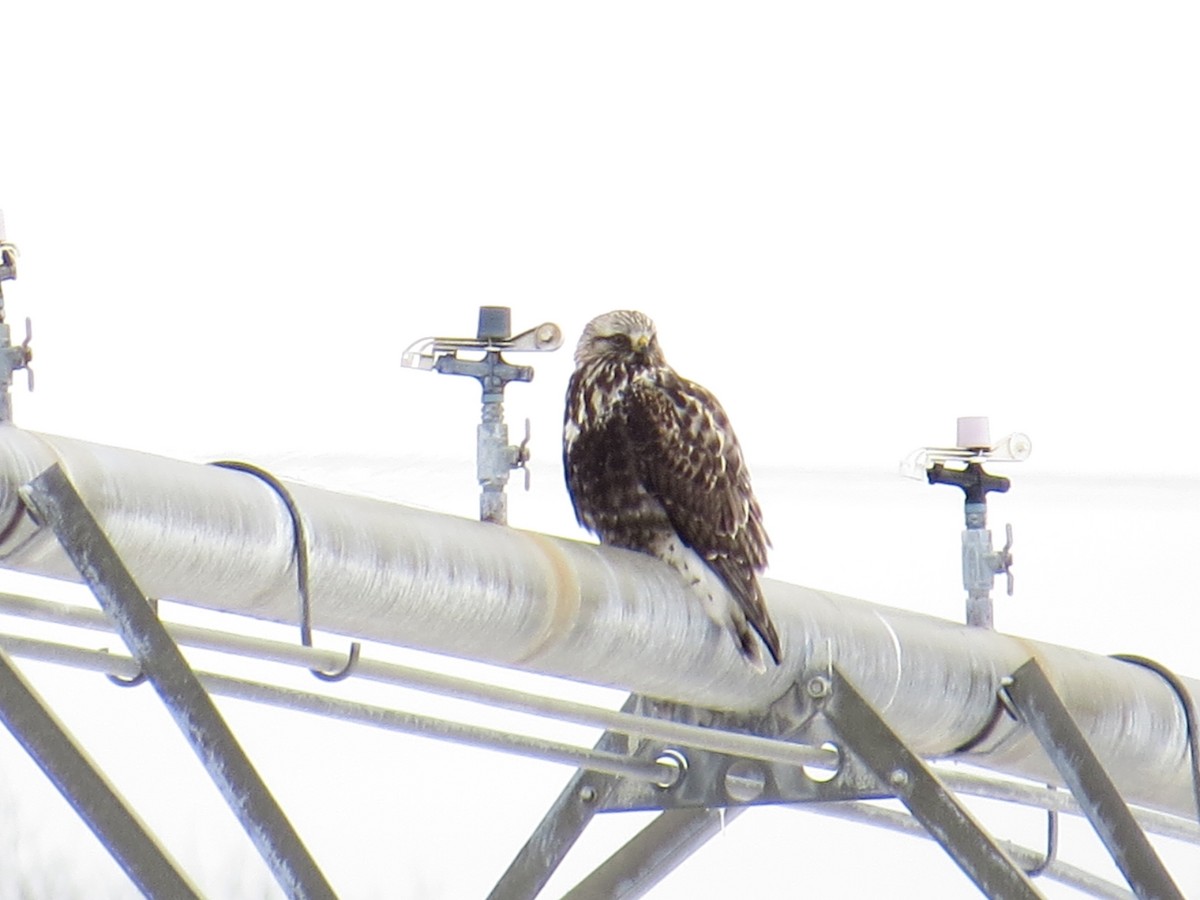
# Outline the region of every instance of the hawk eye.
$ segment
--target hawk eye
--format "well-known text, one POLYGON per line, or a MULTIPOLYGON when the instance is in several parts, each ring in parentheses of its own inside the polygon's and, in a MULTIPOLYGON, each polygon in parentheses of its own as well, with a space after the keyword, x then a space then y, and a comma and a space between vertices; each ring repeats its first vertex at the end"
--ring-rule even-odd
POLYGON ((618 333, 607 338, 611 345, 620 350, 629 350, 633 347, 630 338, 627 334, 618 333))

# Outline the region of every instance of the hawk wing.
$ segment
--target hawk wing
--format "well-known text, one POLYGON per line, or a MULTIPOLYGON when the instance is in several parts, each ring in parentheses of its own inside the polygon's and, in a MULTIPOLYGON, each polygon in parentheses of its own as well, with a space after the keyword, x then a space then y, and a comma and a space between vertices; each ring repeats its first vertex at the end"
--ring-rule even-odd
POLYGON ((669 524, 661 504, 645 489, 638 469, 637 453, 631 442, 624 403, 613 405, 611 397, 620 392, 617 386, 604 379, 587 378, 583 369, 572 376, 568 393, 563 459, 568 490, 580 525, 599 535, 603 543, 649 553, 656 539, 669 524), (602 417, 595 412, 601 408, 607 412, 602 417))
POLYGON ((659 369, 655 380, 636 380, 628 392, 628 427, 635 446, 643 483, 664 508, 676 533, 720 576, 778 663, 780 656, 780 641, 767 611, 756 573, 765 567, 769 542, 741 450, 728 418, 718 400, 708 390, 666 369, 659 369))

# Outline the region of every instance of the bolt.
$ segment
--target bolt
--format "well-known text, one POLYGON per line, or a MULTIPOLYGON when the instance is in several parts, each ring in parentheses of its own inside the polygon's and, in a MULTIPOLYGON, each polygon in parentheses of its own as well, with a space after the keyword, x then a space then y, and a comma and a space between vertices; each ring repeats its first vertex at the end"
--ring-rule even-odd
POLYGON ((831 687, 829 679, 824 676, 815 676, 809 680, 806 686, 807 692, 812 699, 819 699, 825 697, 830 693, 831 687))
POLYGON ((909 781, 909 774, 902 769, 897 769, 891 772, 889 780, 893 787, 902 788, 908 785, 909 781))
POLYGON ((588 786, 583 786, 579 792, 579 798, 583 803, 588 804, 594 803, 596 801, 597 795, 595 788, 588 786))

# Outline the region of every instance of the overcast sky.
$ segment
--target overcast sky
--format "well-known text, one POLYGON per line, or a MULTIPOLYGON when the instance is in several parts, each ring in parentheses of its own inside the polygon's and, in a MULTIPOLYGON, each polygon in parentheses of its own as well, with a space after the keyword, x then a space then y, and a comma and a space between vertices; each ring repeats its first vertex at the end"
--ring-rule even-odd
MULTIPOLYGON (((991 415, 994 436, 1024 430, 1035 448, 1020 477, 1167 475, 1193 501, 1200 472, 1195 309, 1200 290, 1200 13, 1193 4, 345 3, 17 3, 0 9, 0 206, 22 255, 20 281, 4 285, 10 323, 33 317, 37 393, 16 390, 16 422, 26 428, 204 460, 229 455, 271 460, 322 481, 321 458, 465 460, 461 489, 434 496, 403 481, 325 472, 356 489, 471 514, 476 387, 400 368, 402 349, 422 335, 472 335, 478 305, 511 305, 517 329, 555 320, 568 336, 563 351, 535 359, 536 381, 510 389, 509 422, 533 419, 536 487, 551 498, 534 509, 513 501, 514 524, 577 536, 558 468, 562 399, 576 336, 590 316, 617 307, 641 308, 656 318, 668 360, 722 397, 756 471, 890 473, 913 447, 953 442, 955 416, 991 415)), ((784 524, 779 576, 855 592, 873 587, 867 576, 821 566, 831 554, 790 552, 823 528, 784 524)), ((1166 501, 1152 544, 1194 547, 1196 516, 1166 501)), ((945 547, 953 557, 957 510, 947 498, 945 547)), ((860 522, 824 537, 857 541, 860 522)), ((1064 615, 1062 630, 1040 636, 1075 644, 1064 615)), ((1024 532, 1072 518, 1060 509, 1024 532)), ((1077 542, 1100 545, 1112 535, 1086 533, 1077 542)), ((1079 628, 1118 630, 1096 616, 1079 628)), ((951 565, 946 596, 959 603, 951 565)), ((1137 571, 1139 558, 1107 561, 1137 571)))
MULTIPOLYGON (((1193 309, 1200 284, 1200 128, 1196 113, 1195 10, 1188 5, 716 4, 370 4, 226 4, 15 4, 6 5, 3 42, 4 128, 0 176, 10 235, 23 249, 23 279, 13 316, 34 315, 43 397, 19 405, 23 425, 128 443, 271 444, 439 453, 429 415, 465 386, 415 387, 397 367, 401 348, 421 335, 471 333, 478 304, 512 305, 517 324, 557 320, 573 338, 591 315, 616 307, 642 308, 658 319, 670 360, 721 395, 760 464, 889 466, 912 446, 952 440, 954 416, 989 414, 998 430, 1030 432, 1043 469, 1197 472, 1193 309), (91 402, 79 402, 82 369, 91 402)), ((559 353, 512 405, 538 417, 537 447, 554 453, 557 410, 570 359, 559 353)))

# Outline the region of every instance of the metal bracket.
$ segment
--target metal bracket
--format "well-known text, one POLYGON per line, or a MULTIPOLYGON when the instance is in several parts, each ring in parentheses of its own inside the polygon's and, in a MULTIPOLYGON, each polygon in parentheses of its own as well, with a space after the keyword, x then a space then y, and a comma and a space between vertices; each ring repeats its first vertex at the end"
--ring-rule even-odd
POLYGON ((625 896, 631 883, 641 890, 657 882, 733 818, 754 804, 899 797, 976 883, 993 897, 1040 898, 1028 877, 968 813, 914 752, 908 749, 837 669, 829 664, 822 673, 799 682, 764 713, 749 719, 640 697, 629 697, 624 710, 717 728, 741 730, 762 736, 778 736, 808 744, 817 760, 836 752, 836 764, 830 775, 805 767, 631 739, 606 732, 599 745, 649 760, 677 759, 681 773, 671 786, 660 786, 580 772, 575 776, 491 894, 493 900, 536 896, 596 812, 657 809, 665 811, 569 893, 568 897, 625 896))
POLYGON ((1031 658, 1004 682, 1003 690, 1024 723, 1028 725, 1063 778, 1138 898, 1184 898, 1118 792, 1116 787, 1037 661, 1031 658))
POLYGON ((26 506, 40 523, 50 527, 185 735, 287 895, 296 898, 336 898, 331 888, 208 695, 109 540, 59 463, 38 476, 21 490, 26 506))
POLYGON ((606 811, 726 808, 753 805, 874 798, 891 795, 858 760, 838 757, 828 748, 836 735, 823 719, 815 718, 816 708, 808 688, 795 685, 760 716, 724 714, 640 697, 634 710, 643 715, 793 741, 810 749, 813 768, 741 757, 656 742, 643 742, 632 751, 635 758, 677 760, 682 773, 675 783, 666 788, 627 779, 619 782, 609 793, 601 808, 606 811))

